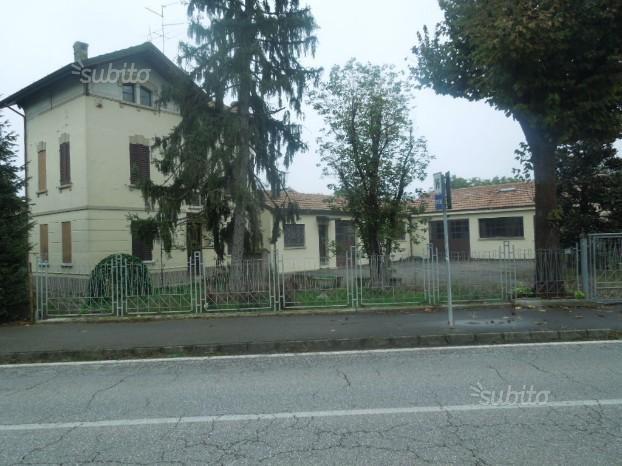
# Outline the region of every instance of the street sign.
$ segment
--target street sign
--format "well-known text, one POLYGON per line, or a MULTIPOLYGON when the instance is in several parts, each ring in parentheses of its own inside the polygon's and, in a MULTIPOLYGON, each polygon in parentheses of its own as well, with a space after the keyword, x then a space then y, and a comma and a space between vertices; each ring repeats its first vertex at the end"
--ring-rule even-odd
POLYGON ((440 211, 443 210, 444 206, 444 196, 441 194, 435 194, 435 209, 440 211))
POLYGON ((440 211, 444 209, 445 203, 444 191, 445 191, 444 187, 444 183, 443 179, 444 177, 442 173, 436 173, 433 175, 434 179, 434 191, 435 205, 435 209, 440 211))
POLYGON ((451 178, 450 173, 451 172, 447 171, 444 178, 445 183, 444 184, 444 196, 446 199, 446 207, 448 210, 452 209, 452 199, 451 182, 451 178))

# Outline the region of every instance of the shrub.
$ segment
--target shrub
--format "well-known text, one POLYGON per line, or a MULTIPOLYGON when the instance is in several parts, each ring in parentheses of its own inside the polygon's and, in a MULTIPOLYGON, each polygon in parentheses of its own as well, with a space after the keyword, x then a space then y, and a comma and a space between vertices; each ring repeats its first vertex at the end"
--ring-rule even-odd
POLYGON ((118 286, 124 285, 124 291, 129 295, 143 295, 151 293, 152 289, 150 274, 148 269, 139 258, 126 254, 115 254, 107 257, 100 261, 91 273, 89 280, 89 296, 94 297, 112 296, 113 279, 118 286))

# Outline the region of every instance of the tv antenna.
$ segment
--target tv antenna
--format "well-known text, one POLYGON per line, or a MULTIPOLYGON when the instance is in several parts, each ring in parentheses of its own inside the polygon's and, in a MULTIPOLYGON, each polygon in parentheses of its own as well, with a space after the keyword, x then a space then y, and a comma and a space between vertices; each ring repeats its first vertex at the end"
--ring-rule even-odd
MULTIPOLYGON (((160 17, 161 23, 161 33, 153 33, 157 36, 160 36, 162 39, 162 53, 166 52, 165 51, 165 44, 167 37, 165 33, 165 28, 172 26, 181 25, 186 24, 182 22, 174 23, 165 23, 165 8, 174 5, 185 4, 184 0, 173 2, 166 4, 161 4, 159 12, 149 7, 145 7, 145 9, 156 16, 160 17)), ((152 34, 151 28, 149 28, 149 40, 151 40, 152 34)))

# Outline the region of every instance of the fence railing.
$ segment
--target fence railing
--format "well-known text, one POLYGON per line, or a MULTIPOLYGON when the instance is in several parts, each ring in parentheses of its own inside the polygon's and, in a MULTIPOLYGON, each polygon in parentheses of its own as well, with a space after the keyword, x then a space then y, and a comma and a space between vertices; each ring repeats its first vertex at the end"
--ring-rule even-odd
MULTIPOLYGON (((344 265, 329 268, 320 258, 289 258, 275 252, 260 259, 251 259, 232 264, 205 261, 199 251, 190 257, 186 266, 160 269, 153 269, 124 255, 119 255, 91 270, 39 264, 33 272, 37 315, 39 319, 74 316, 117 316, 186 313, 204 313, 218 311, 277 311, 283 309, 434 305, 447 303, 447 263, 430 244, 425 256, 396 260, 389 256, 367 256, 353 249, 346 254, 344 265)), ((579 272, 580 259, 577 248, 554 251, 518 251, 506 244, 498 250, 451 256, 453 300, 458 303, 477 302, 506 302, 514 298, 540 295, 548 297, 572 297, 583 288, 584 278, 579 272)), ((606 248, 607 259, 591 257, 591 264, 606 264, 598 267, 600 274, 589 281, 593 288, 622 289, 622 260, 616 245, 606 248)))

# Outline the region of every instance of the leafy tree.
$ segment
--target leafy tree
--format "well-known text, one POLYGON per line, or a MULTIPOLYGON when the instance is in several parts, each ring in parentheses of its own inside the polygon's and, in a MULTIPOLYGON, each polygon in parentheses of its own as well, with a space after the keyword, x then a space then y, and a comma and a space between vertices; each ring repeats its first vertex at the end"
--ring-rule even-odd
POLYGON ((452 175, 451 178, 451 184, 452 188, 456 189, 469 187, 484 186, 503 184, 507 183, 520 182, 522 179, 516 176, 511 177, 501 176, 502 177, 496 176, 490 179, 484 179, 477 177, 465 178, 452 175))
MULTIPOLYGON (((320 71, 302 66, 298 57, 316 51, 315 22, 308 8, 300 8, 298 0, 191 0, 188 7, 190 43, 181 43, 180 62, 189 68, 189 80, 181 80, 163 96, 163 100, 171 100, 178 105, 183 120, 169 135, 156 141, 156 148, 161 149, 161 157, 154 162, 167 179, 165 184, 142 183, 143 194, 157 212, 152 220, 160 224, 157 229, 166 249, 170 249, 182 204, 199 202, 203 208, 199 217, 212 234, 216 251, 222 258, 225 242, 230 242, 233 262, 242 260, 245 254, 257 251, 261 242, 259 215, 265 200, 275 198, 284 188, 284 172, 280 169, 289 165, 296 152, 307 148, 301 138, 300 126, 292 121, 292 113, 300 117, 302 98, 307 85, 317 80, 320 71), (225 99, 236 99, 227 105, 225 99)), ((283 217, 277 212, 276 218, 282 221, 283 217)))
MULTIPOLYGON (((616 156, 616 151, 612 144, 601 144, 597 142, 581 141, 575 144, 560 147, 557 152, 557 167, 559 210, 556 220, 561 236, 561 245, 567 247, 574 246, 581 235, 596 232, 614 232, 622 230, 622 159, 616 156)), ((526 147, 518 155, 523 167, 522 176, 529 179, 531 172, 531 157, 526 147)))
POLYGON ((431 87, 438 93, 474 100, 482 100, 512 117, 520 124, 529 147, 534 172, 536 213, 535 228, 536 249, 555 248, 559 245, 557 190, 557 149, 585 140, 596 141, 602 145, 612 142, 621 135, 622 69, 622 4, 617 0, 439 0, 445 18, 431 35, 426 28, 418 36, 418 44, 412 48, 419 63, 412 70, 421 85, 431 87))
POLYGON ((424 139, 415 137, 410 116, 412 97, 409 92, 409 85, 403 75, 392 67, 362 64, 352 60, 342 67, 338 66, 333 67, 328 78, 314 94, 313 107, 323 117, 325 125, 318 140, 320 153, 325 173, 336 177, 337 181, 329 186, 341 201, 333 203, 335 207, 351 214, 365 252, 368 256, 385 255, 393 251, 413 211, 413 194, 409 190, 411 182, 425 179, 429 158, 424 139))
POLYGON ((16 135, 10 129, 7 121, 0 120, 0 270, 0 321, 27 318, 29 305, 28 268, 28 260, 29 246, 28 235, 31 225, 28 203, 25 197, 21 193, 25 186, 25 181, 21 178, 19 173, 22 167, 15 165, 15 155, 16 135))

